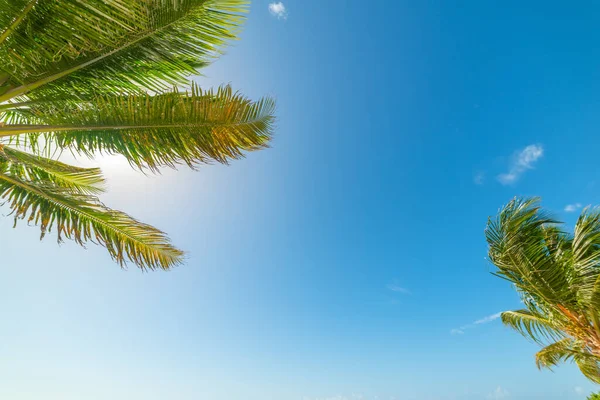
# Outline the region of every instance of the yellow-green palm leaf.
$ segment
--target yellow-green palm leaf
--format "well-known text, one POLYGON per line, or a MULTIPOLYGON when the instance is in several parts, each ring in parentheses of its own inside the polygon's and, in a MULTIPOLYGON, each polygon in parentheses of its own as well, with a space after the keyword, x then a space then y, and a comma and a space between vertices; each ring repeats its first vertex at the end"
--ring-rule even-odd
POLYGON ((43 236, 52 229, 60 239, 69 238, 79 243, 96 242, 106 247, 111 257, 122 265, 129 261, 144 269, 168 269, 182 262, 183 253, 171 245, 164 233, 123 213, 107 208, 95 196, 102 192, 104 182, 100 170, 70 166, 47 156, 66 151, 91 157, 103 154, 121 154, 137 169, 156 171, 163 166, 174 167, 183 164, 193 167, 212 162, 227 163, 252 151, 267 147, 273 132, 274 103, 269 97, 253 101, 227 87, 204 91, 188 80, 219 55, 225 42, 235 39, 249 2, 244 0, 0 0, 0 195, 16 220, 25 219, 40 226, 43 236))
POLYGON ((537 365, 541 368, 550 368, 562 362, 570 361, 576 363, 584 375, 595 382, 600 383, 600 214, 598 209, 585 209, 578 220, 573 234, 562 230, 561 224, 542 210, 537 199, 520 199, 516 198, 501 209, 497 217, 489 221, 486 230, 486 235, 489 246, 489 257, 498 269, 496 274, 510 281, 519 293, 527 309, 502 313, 502 322, 545 347, 536 356, 537 365))

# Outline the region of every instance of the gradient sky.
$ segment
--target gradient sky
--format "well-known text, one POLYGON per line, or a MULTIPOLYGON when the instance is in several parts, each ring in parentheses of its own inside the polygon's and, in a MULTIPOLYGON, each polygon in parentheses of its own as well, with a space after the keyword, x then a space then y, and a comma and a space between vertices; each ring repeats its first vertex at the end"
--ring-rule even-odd
POLYGON ((209 166, 195 172, 184 169, 149 178, 130 170, 120 158, 98 160, 111 183, 104 202, 168 231, 176 244, 189 251, 188 264, 169 273, 119 269, 102 249, 90 245, 86 251, 69 242, 58 247, 51 236, 39 243, 39 230, 23 225, 13 231, 11 217, 0 218, 1 257, 0 398, 15 400, 163 400, 394 400, 583 399, 593 388, 572 365, 540 373, 533 364, 536 347, 493 318, 498 312, 519 307, 518 297, 507 283, 491 275, 483 232, 487 217, 516 195, 538 195, 557 216, 572 224, 581 205, 600 204, 600 54, 598 50, 600 6, 586 0, 570 6, 563 2, 422 1, 286 1, 269 9, 269 0, 255 0, 242 37, 196 81, 205 87, 228 83, 254 98, 269 94, 278 98, 278 127, 272 148, 227 166, 209 166))

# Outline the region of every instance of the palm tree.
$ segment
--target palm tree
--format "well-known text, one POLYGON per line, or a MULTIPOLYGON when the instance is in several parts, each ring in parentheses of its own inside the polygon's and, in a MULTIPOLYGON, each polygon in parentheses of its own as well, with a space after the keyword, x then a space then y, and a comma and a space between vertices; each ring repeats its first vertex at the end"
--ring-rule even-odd
POLYGON ((188 79, 215 58, 227 41, 235 38, 247 6, 244 0, 0 0, 0 198, 10 209, 15 219, 39 225, 42 237, 54 228, 60 241, 67 237, 82 245, 91 241, 104 246, 112 258, 123 267, 129 261, 143 269, 168 269, 182 262, 183 253, 172 245, 164 232, 102 204, 96 196, 102 192, 103 177, 100 170, 80 168, 62 163, 54 156, 65 150, 80 155, 119 154, 126 158, 131 166, 140 170, 156 172, 161 167, 174 167, 184 164, 193 168, 213 161, 224 163, 242 157, 246 152, 265 148, 271 136, 274 104, 270 98, 252 101, 226 86, 215 90, 202 90, 188 79))
POLYGON ((497 217, 488 221, 486 232, 490 260, 498 269, 496 274, 512 283, 520 295, 525 308, 520 310, 503 312, 501 318, 504 324, 544 347, 535 355, 538 368, 551 368, 563 362, 575 362, 585 376, 596 383, 600 383, 600 209, 585 209, 579 218, 572 233, 563 231, 561 224, 540 208, 538 199, 528 199, 515 199, 501 209, 497 217))
POLYGON ((600 400, 600 393, 594 393, 590 395, 587 398, 587 400, 600 400))

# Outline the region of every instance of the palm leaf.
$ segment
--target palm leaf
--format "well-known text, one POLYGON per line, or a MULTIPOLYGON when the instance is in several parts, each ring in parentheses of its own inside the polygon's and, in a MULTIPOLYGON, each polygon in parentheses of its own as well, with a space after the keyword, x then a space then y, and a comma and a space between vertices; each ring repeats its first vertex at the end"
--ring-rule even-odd
POLYGON ((35 147, 40 141, 62 149, 70 149, 89 156, 100 153, 121 154, 134 166, 153 169, 184 163, 192 167, 199 164, 214 161, 224 163, 244 156, 244 152, 265 148, 271 136, 273 121, 274 102, 268 98, 253 102, 226 87, 204 92, 194 85, 189 93, 181 93, 176 90, 153 96, 146 94, 96 97, 91 101, 67 101, 43 102, 5 112, 5 120, 25 122, 30 125, 13 124, 0 127, 0 136, 15 136, 29 133, 29 143, 35 147))
POLYGON ((572 338, 566 338, 549 345, 545 347, 536 354, 536 363, 539 369, 545 368, 550 369, 559 364, 573 359, 578 352, 573 350, 574 342, 572 338))
POLYGON ((558 340, 564 338, 564 334, 550 321, 532 313, 530 310, 520 310, 503 312, 501 315, 501 319, 504 325, 508 326, 516 330, 524 336, 534 341, 539 344, 543 344, 548 341, 558 340))
POLYGON ((579 353, 573 357, 581 372, 589 379, 595 383, 600 384, 600 358, 596 356, 592 355, 588 353, 579 353))
POLYGON ((580 297, 582 302, 586 302, 592 299, 600 306, 600 288, 597 284, 600 274, 600 209, 585 209, 579 217, 574 230, 573 245, 573 265, 577 273, 577 285, 580 297))
POLYGON ((498 268, 498 274, 514 283, 518 290, 550 304, 558 303, 571 307, 577 303, 577 297, 570 284, 573 274, 569 249, 570 245, 569 238, 557 226, 558 222, 553 218, 540 209, 538 199, 515 199, 502 209, 497 218, 489 221, 486 230, 486 236, 489 246, 489 258, 498 268))
POLYGON ((486 230, 490 259, 498 268, 497 274, 513 283, 527 309, 502 313, 502 321, 526 337, 546 346, 536 354, 536 362, 539 368, 550 368, 564 361, 574 361, 584 375, 595 382, 600 383, 600 279, 599 275, 600 245, 600 212, 596 210, 584 210, 576 225, 574 234, 563 232, 557 222, 540 208, 538 199, 520 199, 516 198, 500 210, 498 217, 489 220, 486 230))
POLYGON ((196 73, 218 54, 218 50, 227 40, 235 38, 241 18, 240 14, 247 10, 247 1, 240 0, 113 0, 109 2, 102 0, 46 0, 38 2, 17 25, 12 27, 10 33, 0 45, 0 70, 6 77, 5 89, 0 94, 0 102, 26 94, 30 97, 51 96, 75 93, 120 93, 141 88, 156 91, 164 90, 171 86, 186 83, 186 78, 196 73))
POLYGON ((592 354, 580 343, 570 338, 565 338, 544 348, 536 354, 536 363, 539 369, 546 368, 551 369, 559 364, 563 362, 574 361, 577 365, 582 373, 589 379, 596 383, 600 383, 600 358, 592 354))
POLYGON ((5 167, 12 174, 26 181, 39 182, 43 184, 50 183, 65 188, 77 191, 81 193, 96 194, 103 192, 104 179, 99 168, 79 168, 37 155, 27 153, 5 146, 0 146, 0 162, 5 162, 5 167))
POLYGON ((123 267, 129 260, 142 269, 168 269, 181 263, 183 255, 181 251, 173 247, 164 233, 151 226, 139 222, 124 213, 107 208, 94 197, 49 183, 27 181, 16 175, 4 163, 0 163, 0 198, 5 200, 14 215, 15 225, 20 218, 40 226, 42 237, 55 226, 59 242, 65 237, 82 245, 90 241, 103 245, 114 260, 123 267))

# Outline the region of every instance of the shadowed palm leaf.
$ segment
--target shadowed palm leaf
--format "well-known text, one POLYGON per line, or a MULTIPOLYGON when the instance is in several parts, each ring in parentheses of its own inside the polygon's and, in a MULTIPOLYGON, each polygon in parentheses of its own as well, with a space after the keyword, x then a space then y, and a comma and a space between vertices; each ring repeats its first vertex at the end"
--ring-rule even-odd
POLYGON ((527 309, 502 313, 502 323, 515 329, 528 338, 545 347, 536 354, 536 362, 539 368, 550 368, 566 361, 575 362, 585 376, 596 383, 600 383, 600 209, 585 209, 579 218, 572 234, 562 231, 559 223, 541 210, 537 199, 515 199, 503 208, 494 220, 490 219, 486 229, 490 260, 498 267, 497 274, 513 283, 527 309))
POLYGON ((172 246, 163 233, 120 212, 108 209, 96 197, 102 190, 103 179, 99 170, 74 167, 43 156, 58 150, 66 150, 91 157, 100 154, 121 154, 137 169, 156 171, 161 167, 185 164, 192 167, 211 162, 225 163, 243 157, 245 152, 266 148, 272 133, 274 102, 268 98, 252 101, 228 87, 204 91, 192 83, 188 91, 177 88, 217 56, 227 40, 234 39, 247 6, 245 0, 32 0, 0 0, 0 195, 11 209, 16 220, 24 218, 41 226, 42 235, 54 227, 60 240, 65 236, 81 244, 91 240, 104 246, 121 266, 129 260, 141 268, 167 269, 182 262, 183 253, 172 246))

